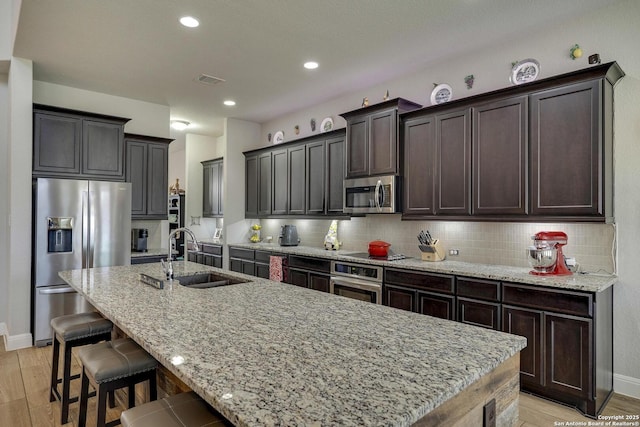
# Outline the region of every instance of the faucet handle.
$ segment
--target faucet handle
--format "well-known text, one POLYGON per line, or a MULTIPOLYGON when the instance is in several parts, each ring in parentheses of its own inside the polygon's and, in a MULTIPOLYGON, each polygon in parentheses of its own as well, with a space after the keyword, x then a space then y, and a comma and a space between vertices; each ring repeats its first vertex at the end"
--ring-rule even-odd
POLYGON ((166 263, 165 262, 165 261, 161 259, 160 261, 162 266, 163 272, 165 273, 167 280, 173 280, 173 268, 171 259, 168 259, 166 263))

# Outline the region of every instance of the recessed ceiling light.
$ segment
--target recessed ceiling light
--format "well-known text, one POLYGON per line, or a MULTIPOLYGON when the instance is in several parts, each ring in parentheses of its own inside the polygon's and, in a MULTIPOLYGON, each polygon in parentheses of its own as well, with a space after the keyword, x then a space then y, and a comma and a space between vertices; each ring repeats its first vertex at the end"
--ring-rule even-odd
POLYGON ((319 64, 317 62, 313 61, 309 61, 303 64, 306 69, 314 69, 318 68, 319 64))
POLYGON ((199 22, 196 18, 189 16, 183 16, 185 17, 181 17, 179 21, 182 25, 190 28, 194 28, 199 26, 199 22))
POLYGON ((181 131, 186 129, 190 124, 188 121, 180 120, 172 120, 171 122, 171 126, 173 129, 181 131))
POLYGON ((236 104, 236 102, 232 100, 225 100, 223 103, 224 105, 229 106, 235 106, 236 104))

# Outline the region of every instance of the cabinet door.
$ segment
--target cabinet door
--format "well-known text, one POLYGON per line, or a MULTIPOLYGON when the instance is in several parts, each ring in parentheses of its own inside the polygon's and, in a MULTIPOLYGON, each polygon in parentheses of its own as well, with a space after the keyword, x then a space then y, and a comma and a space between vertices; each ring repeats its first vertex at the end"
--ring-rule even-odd
POLYGON ((252 261, 244 261, 243 259, 242 264, 242 273, 250 275, 255 276, 255 263, 252 261))
POLYGON ((132 193, 131 191, 132 200, 131 204, 132 210, 132 216, 136 217, 146 215, 147 211, 147 180, 148 176, 147 165, 147 144, 141 142, 127 141, 127 155, 125 180, 131 183, 132 193))
POLYGON ((241 259, 231 258, 230 258, 229 262, 230 266, 230 270, 234 272, 243 273, 243 264, 242 266, 243 261, 241 259))
POLYGON ((496 330, 500 330, 500 303, 490 303, 477 300, 462 298, 458 298, 457 306, 458 308, 458 321, 469 324, 496 330))
POLYGON ((602 166, 606 161, 600 156, 603 151, 601 129, 601 81, 589 81, 531 95, 530 99, 531 119, 531 213, 535 215, 604 215, 602 195, 603 187, 602 166))
POLYGON ((288 148, 288 162, 287 185, 288 189, 287 198, 287 213, 301 215, 305 214, 306 198, 305 200, 306 188, 305 172, 306 166, 306 156, 305 145, 296 147, 288 148))
POLYGON ((147 192, 146 196, 147 200, 147 216, 162 217, 166 219, 167 215, 168 199, 168 144, 157 144, 149 143, 147 150, 147 192))
POLYGON ((272 155, 270 152, 261 154, 258 157, 258 215, 270 215, 272 211, 272 203, 271 199, 272 191, 272 155))
POLYGON ((434 117, 427 117, 408 121, 404 125, 404 192, 403 215, 434 215, 434 187, 436 146, 434 117))
POLYGON ((392 307, 408 311, 416 311, 416 291, 414 290, 388 285, 384 285, 383 304, 392 307))
POLYGON ((447 214, 466 215, 470 214, 471 140, 470 112, 468 108, 463 110, 437 115, 435 119, 437 148, 436 159, 437 163, 437 176, 435 188, 436 208, 436 213, 440 215, 447 214))
POLYGON ((347 178, 351 178, 369 175, 369 170, 368 166, 369 160, 368 148, 369 128, 369 123, 367 115, 350 119, 347 124, 346 151, 347 160, 346 169, 346 174, 347 178))
POLYGON ((593 363, 592 320, 579 318, 572 316, 545 314, 546 356, 545 365, 545 379, 546 387, 552 390, 583 398, 590 398, 593 393, 592 381, 593 363))
POLYGON ((527 97, 517 97, 494 102, 473 108, 473 214, 527 214, 527 208, 527 109, 527 97))
POLYGON ((47 173, 80 174, 80 163, 82 122, 80 118, 52 114, 36 113, 34 114, 33 157, 33 173, 42 172, 47 173))
POLYGON ((271 213, 275 215, 280 215, 287 214, 288 184, 288 158, 287 149, 284 149, 271 152, 272 160, 272 200, 271 213))
POLYGON ((397 173, 397 109, 393 109, 384 111, 370 115, 369 154, 369 175, 393 174, 397 173))
POLYGON ((289 283, 304 288, 308 288, 308 275, 307 271, 291 268, 289 270, 289 283))
POLYGON ((255 266, 255 273, 256 277, 264 278, 265 279, 269 279, 270 275, 270 266, 269 264, 257 263, 256 261, 255 266))
MULTIPOLYGON (((306 190, 307 194, 306 211, 307 214, 323 214, 325 211, 325 169, 329 173, 332 171, 325 167, 325 141, 310 143, 306 145, 306 167, 307 171, 306 190)), ((339 209, 342 210, 342 205, 339 209)))
POLYGON ((507 306, 503 306, 503 331, 512 334, 523 336, 527 339, 527 347, 520 351, 520 376, 521 384, 525 386, 528 384, 543 385, 543 356, 544 352, 543 348, 542 319, 542 312, 537 310, 529 310, 507 306))
POLYGON ((245 185, 245 218, 255 218, 258 214, 258 190, 259 186, 258 181, 258 156, 251 156, 245 158, 245 176, 246 180, 245 185))
POLYGON ((203 163, 203 204, 202 211, 203 217, 212 217, 214 210, 212 196, 212 183, 213 179, 212 177, 214 166, 212 163, 203 163))
POLYGON ((309 275, 309 288, 315 290, 328 293, 330 290, 330 276, 328 275, 310 272, 309 275))
POLYGON ((456 320, 455 297, 427 292, 419 291, 418 294, 417 307, 417 311, 422 314, 449 320, 456 320))
POLYGON ((85 119, 83 120, 82 143, 82 173, 88 175, 103 176, 113 178, 121 177, 124 180, 124 139, 123 126, 117 123, 105 122, 85 119))
POLYGON ((223 216, 224 211, 223 206, 224 184, 224 164, 221 160, 218 166, 218 170, 217 179, 215 187, 215 191, 217 191, 218 209, 215 215, 223 216))
POLYGON ((345 146, 343 137, 326 140, 326 176, 327 180, 326 187, 326 200, 325 204, 327 213, 343 213, 344 181, 345 169, 344 156, 345 146))

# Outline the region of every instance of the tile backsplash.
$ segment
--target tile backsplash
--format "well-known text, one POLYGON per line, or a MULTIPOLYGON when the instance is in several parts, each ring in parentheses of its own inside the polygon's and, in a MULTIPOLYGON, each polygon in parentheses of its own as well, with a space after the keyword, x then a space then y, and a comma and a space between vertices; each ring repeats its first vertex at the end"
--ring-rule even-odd
MULTIPOLYGON (((615 272, 615 254, 614 250, 616 231, 614 224, 562 223, 521 223, 493 222, 433 221, 402 221, 398 215, 373 215, 338 221, 338 239, 342 242, 344 250, 367 251, 369 241, 381 239, 392 244, 391 249, 411 257, 421 257, 416 236, 420 230, 429 230, 433 238, 441 240, 447 252, 447 259, 467 262, 528 267, 525 249, 532 244, 531 236, 537 232, 546 230, 563 231, 568 235, 568 243, 564 248, 564 256, 575 257, 582 271, 608 273, 615 272), (456 257, 448 254, 449 249, 456 249, 460 252, 456 257)), ((296 224, 302 245, 321 248, 331 220, 298 220, 268 219, 254 222, 262 223, 261 237, 273 236, 273 241, 276 245, 281 224, 296 224)))

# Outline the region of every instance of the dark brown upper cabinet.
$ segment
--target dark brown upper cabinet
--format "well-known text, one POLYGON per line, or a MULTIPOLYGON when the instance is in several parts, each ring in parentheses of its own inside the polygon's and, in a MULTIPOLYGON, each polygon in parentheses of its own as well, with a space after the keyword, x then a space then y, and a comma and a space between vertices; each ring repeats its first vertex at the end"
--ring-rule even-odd
POLYGON ((203 206, 202 217, 223 217, 223 158, 218 158, 201 162, 203 166, 203 206))
POLYGON ((425 108, 402 115, 404 156, 403 218, 464 219, 504 221, 571 221, 604 222, 612 220, 613 194, 613 85, 625 75, 616 63, 610 63, 538 81, 425 108))
POLYGON ((404 124, 404 215, 468 215, 470 211, 470 164, 471 156, 470 119, 470 110, 466 108, 461 110, 449 111, 435 115, 406 120, 404 124))
POLYGON ((245 152, 246 178, 246 195, 245 218, 254 218, 294 216, 342 215, 343 203, 344 153, 344 130, 340 129, 324 134, 282 144, 275 148, 267 148, 245 152))
POLYGON ((125 168, 124 125, 129 119, 42 105, 34 104, 33 115, 33 176, 52 177, 99 179, 114 181, 125 181, 125 168))
POLYGON ((532 215, 550 215, 603 216, 605 212, 605 197, 611 197, 609 187, 604 185, 604 168, 611 167, 612 163, 611 136, 602 132, 606 119, 603 115, 603 81, 598 79, 531 94, 531 163, 532 215))
POLYGON ((382 103, 341 114, 347 122, 345 151, 346 155, 346 178, 353 178, 367 176, 396 174, 400 173, 398 142, 399 138, 398 119, 398 113, 414 110, 422 106, 401 98, 396 98, 382 103))
POLYGON ((473 130, 472 134, 473 160, 473 188, 472 192, 473 206, 472 211, 474 215, 493 214, 527 214, 527 179, 528 121, 527 96, 521 96, 491 102, 473 107, 473 130))
POLYGON ((167 219, 168 197, 168 146, 174 140, 163 138, 130 134, 125 134, 126 158, 126 164, 125 181, 131 183, 132 191, 132 219, 167 219))

